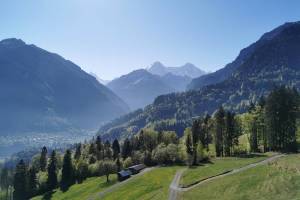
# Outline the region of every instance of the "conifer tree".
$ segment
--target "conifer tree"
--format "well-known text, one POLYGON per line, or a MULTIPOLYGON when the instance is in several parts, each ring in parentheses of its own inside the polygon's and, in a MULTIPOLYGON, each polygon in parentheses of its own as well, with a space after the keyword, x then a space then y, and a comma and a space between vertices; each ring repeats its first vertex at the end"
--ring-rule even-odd
POLYGON ((117 159, 120 153, 120 147, 119 143, 117 139, 115 139, 112 146, 113 152, 113 158, 115 161, 116 157, 117 159))
POLYGON ((32 197, 36 195, 37 191, 37 185, 38 183, 36 175, 36 170, 33 166, 29 169, 28 174, 28 185, 27 190, 28 188, 27 194, 28 192, 28 197, 32 197))
POLYGON ((224 155, 224 151, 223 148, 224 148, 223 144, 223 140, 225 129, 225 112, 223 108, 224 107, 220 107, 218 111, 216 112, 215 119, 215 143, 216 155, 217 157, 222 156, 224 155))
POLYGON ((127 138, 126 138, 123 144, 122 152, 122 156, 124 160, 125 159, 130 156, 131 156, 131 152, 132 152, 130 140, 127 138))
POLYGON ((57 175, 57 162, 56 153, 54 149, 51 154, 49 166, 48 164, 48 171, 47 186, 48 190, 52 190, 56 188, 57 188, 58 184, 57 175))
POLYGON ((44 146, 42 149, 40 157, 40 170, 44 172, 46 171, 47 167, 47 148, 44 146))
POLYGON ((14 200, 23 200, 28 198, 27 189, 27 171, 26 166, 23 160, 20 160, 16 167, 15 173, 14 176, 14 180, 13 184, 14 188, 13 197, 14 200))
POLYGON ((74 170, 72 161, 71 152, 70 150, 67 150, 64 156, 63 162, 62 173, 61 183, 60 185, 62 190, 65 191, 73 184, 74 184, 74 170))
POLYGON ((74 159, 76 160, 79 160, 81 156, 81 150, 82 146, 80 142, 78 145, 77 143, 76 150, 74 155, 74 159))

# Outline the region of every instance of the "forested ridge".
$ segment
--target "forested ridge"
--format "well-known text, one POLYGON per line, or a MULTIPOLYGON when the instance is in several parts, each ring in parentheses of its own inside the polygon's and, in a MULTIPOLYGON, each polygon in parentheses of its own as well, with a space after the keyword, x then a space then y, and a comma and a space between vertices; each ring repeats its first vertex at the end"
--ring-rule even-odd
POLYGON ((300 35, 300 23, 296 22, 283 25, 266 34, 257 42, 250 46, 250 49, 241 50, 242 58, 238 57, 235 63, 237 65, 226 79, 218 83, 204 86, 200 89, 179 93, 174 93, 158 96, 153 103, 143 109, 124 116, 100 128, 98 134, 108 139, 121 138, 137 133, 142 128, 155 125, 159 127, 159 124, 163 121, 166 126, 177 127, 186 126, 190 124, 193 117, 202 116, 206 113, 211 114, 220 106, 237 113, 241 113, 247 110, 250 104, 258 101, 261 97, 267 95, 273 88, 283 85, 293 87, 300 89, 300 53, 300 35))

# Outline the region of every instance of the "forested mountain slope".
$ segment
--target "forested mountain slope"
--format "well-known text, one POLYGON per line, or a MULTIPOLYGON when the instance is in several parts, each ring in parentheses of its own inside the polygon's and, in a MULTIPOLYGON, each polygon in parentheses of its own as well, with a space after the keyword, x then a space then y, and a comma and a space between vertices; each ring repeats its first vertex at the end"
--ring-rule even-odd
POLYGON ((242 112, 249 106, 250 102, 256 102, 262 95, 266 95, 275 85, 286 85, 300 89, 300 22, 285 24, 262 36, 261 41, 253 44, 248 48, 243 50, 240 55, 245 54, 241 60, 232 62, 238 62, 228 77, 217 83, 201 87, 201 89, 197 90, 180 93, 175 93, 164 95, 157 97, 153 103, 144 109, 118 119, 100 128, 99 133, 109 138, 119 137, 120 138, 136 133, 139 129, 151 124, 159 124, 159 126, 172 126, 177 127, 186 122, 195 116, 202 115, 207 112, 210 113, 214 112, 219 106, 223 105, 226 109, 230 109, 236 112, 242 112))

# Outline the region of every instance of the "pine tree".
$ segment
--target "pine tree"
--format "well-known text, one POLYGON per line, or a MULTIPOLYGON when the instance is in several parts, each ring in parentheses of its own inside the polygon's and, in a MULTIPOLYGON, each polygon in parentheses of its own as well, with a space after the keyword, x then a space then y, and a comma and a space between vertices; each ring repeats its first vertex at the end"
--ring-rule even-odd
POLYGON ((38 183, 36 175, 36 169, 33 167, 31 167, 28 172, 28 188, 27 186, 28 192, 27 190, 28 194, 28 197, 32 197, 36 195, 37 191, 37 185, 38 183))
POLYGON ((125 159, 130 156, 131 156, 132 148, 131 149, 131 144, 128 138, 126 138, 123 144, 122 152, 122 156, 124 160, 125 159))
POLYGON ((0 188, 5 190, 5 192, 6 190, 5 199, 8 199, 9 182, 9 173, 7 168, 3 168, 1 171, 0 182, 0 188))
POLYGON ((65 191, 75 182, 74 171, 72 160, 71 151, 69 150, 67 150, 64 156, 63 163, 62 171, 61 186, 61 190, 64 191, 65 191))
POLYGON ((79 160, 81 156, 81 150, 82 146, 80 142, 78 145, 77 143, 76 150, 74 155, 74 159, 76 160, 79 160))
POLYGON ((216 155, 217 157, 225 155, 224 154, 224 149, 223 140, 225 129, 225 112, 223 108, 224 107, 220 107, 218 111, 216 113, 215 118, 216 122, 215 129, 215 137, 216 155))
POLYGON ((50 158, 50 162, 48 166, 48 171, 47 186, 48 190, 52 190, 56 188, 57 188, 58 184, 57 175, 57 161, 56 154, 55 150, 53 150, 50 158))
POLYGON ((197 163, 197 148, 199 139, 201 134, 200 132, 200 128, 199 126, 200 122, 199 120, 195 120, 194 122, 193 120, 192 129, 192 143, 193 151, 192 149, 193 155, 193 165, 196 165, 197 163))
POLYGON ((97 136, 96 141, 97 156, 98 161, 99 160, 104 159, 104 149, 101 138, 100 136, 97 136))
POLYGON ((14 185, 13 199, 16 200, 22 200, 27 199, 28 196, 27 191, 27 171, 26 166, 23 160, 20 160, 16 167, 14 178, 13 187, 14 185))
POLYGON ((116 157, 117 159, 120 153, 120 147, 119 143, 117 139, 115 139, 112 146, 113 152, 113 158, 115 161, 116 157))
POLYGON ((192 163, 191 161, 190 163, 190 158, 193 157, 193 152, 194 154, 193 149, 194 149, 193 146, 192 136, 189 130, 188 132, 187 130, 186 135, 185 145, 186 147, 186 152, 188 156, 188 164, 191 165, 192 163))
POLYGON ((297 151, 296 140, 296 122, 297 116, 299 112, 298 107, 299 109, 299 95, 297 90, 288 88, 283 86, 274 89, 269 95, 266 101, 265 112, 266 120, 266 126, 268 145, 270 150, 281 151, 297 151))
POLYGON ((41 171, 45 172, 47 168, 47 148, 44 146, 42 149, 40 157, 40 167, 41 171))

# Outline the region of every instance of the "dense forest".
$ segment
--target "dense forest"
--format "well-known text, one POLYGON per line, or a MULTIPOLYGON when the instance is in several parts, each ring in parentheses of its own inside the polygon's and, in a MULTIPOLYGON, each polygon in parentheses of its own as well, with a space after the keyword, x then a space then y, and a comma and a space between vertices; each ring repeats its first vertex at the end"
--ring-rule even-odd
POLYGON ((39 194, 47 194, 58 187, 64 192, 73 184, 80 183, 89 177, 106 175, 109 182, 110 175, 133 165, 142 163, 148 166, 161 165, 171 165, 175 164, 192 166, 197 165, 214 157, 241 156, 256 152, 278 151, 283 152, 297 152, 297 120, 299 120, 299 94, 296 89, 282 86, 272 90, 268 96, 260 98, 257 102, 253 102, 244 114, 237 114, 221 106, 211 116, 206 114, 201 117, 194 118, 190 125, 179 135, 162 122, 158 131, 155 126, 139 130, 137 135, 126 137, 121 143, 117 138, 111 142, 98 136, 88 142, 76 144, 73 148, 67 149, 64 153, 54 150, 48 151, 47 147, 42 148, 40 153, 34 156, 29 163, 20 160, 14 169, 1 166, 1 199, 27 199, 39 194))

